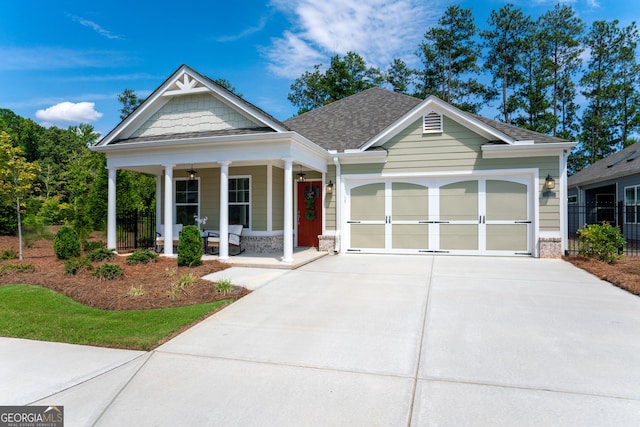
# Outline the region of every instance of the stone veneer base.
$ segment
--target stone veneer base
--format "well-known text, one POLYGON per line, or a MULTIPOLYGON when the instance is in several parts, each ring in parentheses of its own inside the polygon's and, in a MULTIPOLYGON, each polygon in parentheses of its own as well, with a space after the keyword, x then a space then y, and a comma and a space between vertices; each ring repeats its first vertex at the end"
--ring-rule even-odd
POLYGON ((242 238, 242 245, 248 252, 257 253, 283 253, 283 236, 252 236, 244 235, 242 238))
POLYGON ((539 238, 539 254, 540 258, 560 258, 563 256, 562 247, 562 239, 554 237, 555 238, 539 238))

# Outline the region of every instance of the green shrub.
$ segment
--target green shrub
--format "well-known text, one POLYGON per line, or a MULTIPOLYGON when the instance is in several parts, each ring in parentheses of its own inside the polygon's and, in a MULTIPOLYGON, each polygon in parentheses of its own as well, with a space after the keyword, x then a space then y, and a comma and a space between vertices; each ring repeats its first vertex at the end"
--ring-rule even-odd
POLYGON ((82 245, 84 253, 88 253, 94 250, 104 248, 106 247, 106 242, 102 241, 84 241, 82 245))
POLYGON ((64 227, 59 230, 54 239, 53 249, 55 254, 58 259, 65 260, 71 258, 80 256, 80 241, 75 230, 69 227, 64 227))
POLYGON ((586 226, 578 231, 578 239, 580 243, 579 254, 585 256, 606 262, 611 263, 622 257, 623 252, 626 242, 619 228, 606 223, 601 224, 591 224, 586 226))
POLYGON ((159 255, 153 251, 147 250, 139 250, 134 252, 126 258, 127 262, 132 265, 137 264, 145 264, 151 261, 156 261, 159 255))
POLYGON ((194 225, 184 226, 179 238, 178 253, 178 266, 197 266, 201 264, 201 258, 203 255, 203 245, 201 236, 198 227, 194 225))
POLYGON ((1 267, 0 268, 0 275, 7 273, 11 271, 18 272, 35 272, 35 268, 32 264, 28 263, 22 263, 18 264, 6 264, 1 267))
POLYGON ((0 255, 0 259, 3 260, 9 260, 18 258, 18 255, 16 251, 11 249, 6 249, 8 250, 3 250, 1 254, 0 255))
POLYGON ((75 275, 83 268, 91 269, 92 267, 90 260, 86 257, 79 257, 75 258, 71 258, 64 261, 64 270, 66 274, 71 275, 75 275))
POLYGON ((96 268, 92 274, 95 277, 101 280, 113 280, 122 276, 123 272, 122 268, 118 265, 106 263, 107 264, 103 264, 96 268))
POLYGON ((223 294, 224 295, 226 295, 230 293, 234 290, 234 286, 231 281, 230 279, 224 278, 226 279, 222 279, 216 283, 216 291, 223 294))
POLYGON ((98 262, 112 259, 116 255, 112 249, 98 248, 93 250, 87 255, 88 259, 92 262, 98 262))

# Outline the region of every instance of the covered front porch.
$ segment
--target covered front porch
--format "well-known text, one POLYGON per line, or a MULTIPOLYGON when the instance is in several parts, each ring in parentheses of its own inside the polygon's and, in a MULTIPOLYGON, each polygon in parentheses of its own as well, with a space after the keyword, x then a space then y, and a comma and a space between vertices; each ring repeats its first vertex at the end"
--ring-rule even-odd
MULTIPOLYGON (((236 224, 242 225, 242 240, 245 251, 244 258, 277 257, 280 263, 293 264, 297 262, 294 256, 294 250, 298 245, 300 211, 296 209, 298 195, 297 186, 301 180, 316 184, 321 200, 325 199, 326 163, 319 153, 298 153, 298 159, 287 157, 276 159, 248 159, 208 162, 201 161, 208 154, 203 151, 178 163, 137 165, 125 164, 138 156, 124 156, 118 162, 113 156, 109 156, 109 181, 107 245, 111 248, 116 248, 116 213, 117 209, 116 178, 118 169, 125 169, 154 175, 156 183, 156 224, 161 226, 162 254, 168 256, 174 255, 175 240, 178 235, 176 227, 196 224, 203 233, 214 232, 219 236, 219 248, 215 258, 226 261, 236 258, 232 256, 235 251, 229 249, 229 225, 236 224)), ((322 220, 321 235, 325 229, 323 212, 318 215, 322 220)), ((318 208, 324 210, 324 203, 319 203, 318 208)))

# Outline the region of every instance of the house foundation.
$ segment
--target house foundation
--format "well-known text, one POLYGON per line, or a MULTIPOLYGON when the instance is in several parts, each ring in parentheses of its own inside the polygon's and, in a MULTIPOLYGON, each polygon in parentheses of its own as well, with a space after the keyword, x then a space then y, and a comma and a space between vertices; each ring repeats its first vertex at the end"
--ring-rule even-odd
POLYGON ((562 239, 558 237, 551 237, 547 238, 539 238, 539 254, 540 258, 560 258, 563 256, 562 245, 562 239))

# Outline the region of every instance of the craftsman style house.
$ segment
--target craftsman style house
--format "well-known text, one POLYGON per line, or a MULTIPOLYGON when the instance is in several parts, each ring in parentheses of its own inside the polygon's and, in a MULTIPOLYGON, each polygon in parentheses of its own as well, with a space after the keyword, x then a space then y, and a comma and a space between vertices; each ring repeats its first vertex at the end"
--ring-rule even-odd
POLYGON ((323 251, 416 254, 459 254, 525 256, 561 256, 566 246, 566 158, 574 143, 543 135, 464 112, 433 96, 422 100, 376 87, 282 122, 186 66, 181 66, 138 108, 100 141, 95 150, 106 154, 109 173, 108 247, 116 246, 116 169, 126 169, 156 175, 157 224, 163 224, 164 254, 172 254, 173 229, 179 225, 194 224, 197 218, 208 218, 207 227, 219 232, 219 258, 227 259, 229 225, 242 225, 242 241, 247 251, 280 253, 284 263, 292 262, 294 246, 314 246, 323 251))

